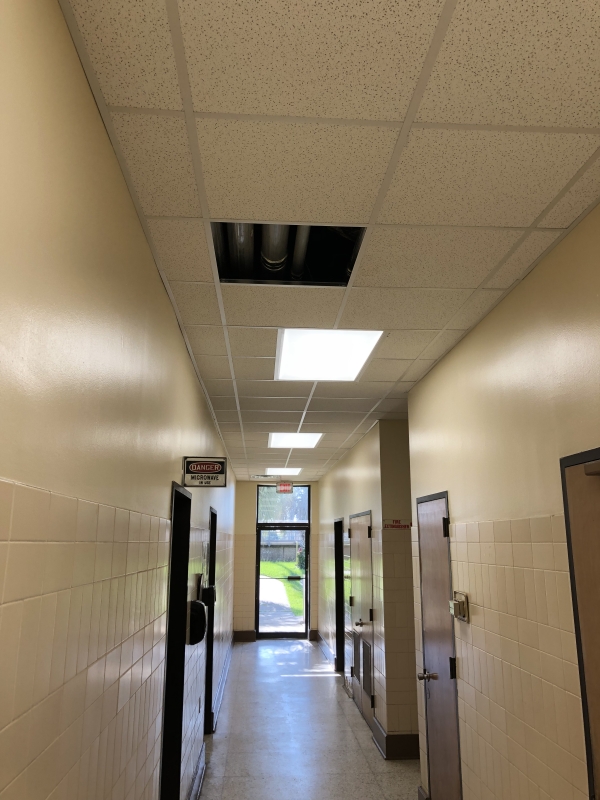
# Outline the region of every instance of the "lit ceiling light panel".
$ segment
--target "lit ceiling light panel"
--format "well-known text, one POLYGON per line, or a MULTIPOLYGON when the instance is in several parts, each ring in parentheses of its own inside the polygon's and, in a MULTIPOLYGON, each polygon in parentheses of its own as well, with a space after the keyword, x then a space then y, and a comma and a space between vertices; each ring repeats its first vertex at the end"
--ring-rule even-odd
POLYGON ((265 474, 269 475, 280 476, 294 476, 300 474, 302 468, 274 468, 268 467, 265 474))
POLYGON ((278 334, 277 355, 275 369, 275 380, 326 381, 351 381, 355 380, 382 335, 383 331, 337 330, 299 329, 281 329, 278 334))
POLYGON ((323 435, 322 433, 273 433, 272 431, 269 435, 268 447, 273 448, 283 448, 287 449, 304 448, 314 448, 317 444, 323 435))

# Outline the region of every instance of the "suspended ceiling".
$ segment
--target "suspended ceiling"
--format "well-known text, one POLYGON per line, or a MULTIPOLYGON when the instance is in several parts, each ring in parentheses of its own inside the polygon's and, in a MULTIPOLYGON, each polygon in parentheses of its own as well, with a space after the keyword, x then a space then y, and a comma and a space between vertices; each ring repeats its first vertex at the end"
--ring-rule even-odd
POLYGON ((600 6, 592 0, 547 0, 523 4, 521 0, 329 0, 59 0, 202 382, 206 390, 237 477, 244 480, 270 466, 302 467, 301 479, 314 480, 326 472, 378 419, 406 417, 408 390, 519 282, 535 264, 599 200, 600 187, 600 6), (210 236, 210 220, 367 226, 365 239, 348 287, 219 285, 210 236), (386 332, 360 380, 353 383, 302 383, 273 381, 277 327, 380 328, 386 332), (277 451, 266 448, 272 430, 325 432, 316 450, 277 451))

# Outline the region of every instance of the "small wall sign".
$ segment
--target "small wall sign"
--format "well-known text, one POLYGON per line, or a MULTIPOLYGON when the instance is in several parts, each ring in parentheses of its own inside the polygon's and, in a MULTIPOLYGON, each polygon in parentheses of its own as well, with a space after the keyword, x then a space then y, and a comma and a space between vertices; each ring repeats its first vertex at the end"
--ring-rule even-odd
POLYGON ((186 487, 226 487, 227 469, 227 458, 184 457, 183 462, 183 485, 186 487))
POLYGON ((289 482, 278 482, 276 486, 276 493, 284 493, 289 494, 293 493, 293 483, 289 482))
POLYGON ((383 519, 383 529, 391 529, 410 530, 411 526, 411 520, 393 519, 383 519))

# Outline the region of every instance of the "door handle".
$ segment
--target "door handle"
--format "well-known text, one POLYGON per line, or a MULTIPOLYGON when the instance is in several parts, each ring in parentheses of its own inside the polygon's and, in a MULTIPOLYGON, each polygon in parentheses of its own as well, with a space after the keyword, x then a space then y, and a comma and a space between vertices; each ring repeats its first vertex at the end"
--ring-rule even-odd
POLYGON ((359 621, 354 622, 355 626, 360 627, 364 626, 365 623, 361 620, 363 619, 359 619, 359 621))
POLYGON ((438 680, 438 673, 429 673, 426 669, 421 673, 417 673, 417 677, 419 681, 423 681, 438 680))

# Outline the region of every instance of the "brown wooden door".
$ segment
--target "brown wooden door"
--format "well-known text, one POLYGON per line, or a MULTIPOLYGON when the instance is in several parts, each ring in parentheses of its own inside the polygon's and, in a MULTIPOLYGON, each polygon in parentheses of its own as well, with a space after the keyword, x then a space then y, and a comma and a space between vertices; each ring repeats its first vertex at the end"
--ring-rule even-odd
POLYGON ((350 531, 352 590, 353 603, 351 608, 353 629, 353 679, 352 683, 354 700, 368 723, 372 726, 374 717, 373 706, 374 685, 373 676, 373 588, 371 538, 371 515, 368 513, 350 518, 350 531))
POLYGON ((457 688, 451 661, 455 656, 453 619, 449 610, 452 589, 450 567, 449 540, 444 534, 447 529, 443 519, 447 517, 447 499, 445 495, 417 500, 421 572, 424 670, 421 674, 424 678, 429 766, 429 791, 431 800, 460 800, 462 794, 458 721, 457 688))
MULTIPOLYGON (((600 598, 600 463, 600 452, 594 451, 595 460, 563 467, 563 484, 570 555, 570 568, 574 602, 575 627, 579 654, 579 663, 588 766, 589 796, 594 797, 594 776, 600 775, 600 670, 600 632, 598 621, 600 598)), ((577 456, 562 461, 576 460, 577 456)))

